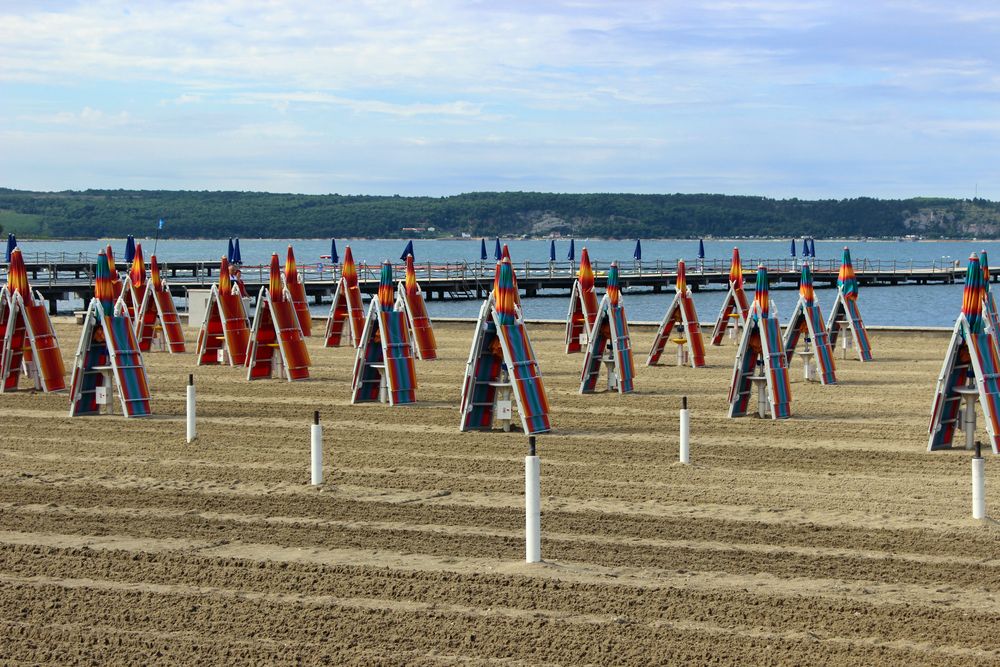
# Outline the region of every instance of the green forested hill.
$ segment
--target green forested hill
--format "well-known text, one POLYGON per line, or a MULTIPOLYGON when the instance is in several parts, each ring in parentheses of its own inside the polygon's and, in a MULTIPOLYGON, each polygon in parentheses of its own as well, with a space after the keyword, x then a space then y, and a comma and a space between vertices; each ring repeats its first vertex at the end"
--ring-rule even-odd
POLYGON ((404 227, 434 227, 429 236, 448 236, 466 232, 476 236, 562 233, 579 236, 635 238, 725 236, 779 236, 810 235, 818 237, 864 236, 889 237, 914 234, 926 237, 1000 237, 1000 203, 980 199, 968 200, 929 198, 890 200, 863 198, 840 200, 778 200, 761 197, 700 194, 637 195, 633 194, 558 194, 523 192, 478 192, 438 198, 426 197, 309 195, 238 192, 96 190, 56 192, 27 192, 0 188, 0 224, 10 231, 39 236, 64 237, 124 236, 129 233, 149 233, 161 216, 169 222, 164 232, 171 237, 315 237, 338 236, 396 237, 415 236, 404 227))

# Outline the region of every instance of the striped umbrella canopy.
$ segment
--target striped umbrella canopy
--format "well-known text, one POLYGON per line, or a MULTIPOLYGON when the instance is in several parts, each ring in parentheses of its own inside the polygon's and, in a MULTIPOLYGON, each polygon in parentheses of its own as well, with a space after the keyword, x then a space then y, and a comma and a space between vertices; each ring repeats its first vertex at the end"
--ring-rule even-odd
POLYGON ((580 263, 578 269, 578 279, 582 290, 586 291, 594 289, 594 274, 590 260, 588 250, 584 247, 581 251, 580 263))
MULTIPOLYGON (((158 263, 155 255, 151 255, 150 260, 150 287, 156 292, 162 291, 164 287, 160 273, 158 263)), ((226 272, 228 275, 228 267, 226 267, 226 272)))
POLYGON ((26 305, 34 305, 29 284, 27 273, 22 254, 20 249, 16 247, 12 249, 8 270, 7 285, 10 294, 19 293, 24 301, 26 305))
POLYGON ((227 257, 222 257, 220 264, 218 284, 218 289, 221 294, 229 294, 232 289, 232 282, 229 261, 227 257))
POLYGON ((734 247, 731 261, 731 265, 729 275, 729 281, 731 285, 741 288, 744 286, 744 282, 742 266, 738 248, 734 247))
POLYGON ((121 278, 116 267, 113 251, 110 243, 106 248, 105 253, 107 257, 115 298, 122 292, 121 278))
POLYGON ((687 292, 686 271, 686 266, 684 260, 680 259, 677 263, 677 273, 675 289, 677 293, 684 294, 687 292))
POLYGON ((407 295, 414 296, 417 294, 417 280, 415 272, 413 256, 409 255, 406 259, 405 277, 404 286, 407 295))
POLYGON ((984 286, 982 269, 977 255, 973 253, 970 257, 964 286, 962 312, 970 324, 970 331, 975 334, 983 333, 983 326, 982 307, 984 286))
POLYGON ((392 266, 388 260, 384 260, 381 267, 380 280, 378 290, 378 295, 380 310, 388 312, 392 310, 394 305, 394 290, 392 266))
POLYGON ((858 295, 858 284, 851 260, 849 248, 844 246, 842 264, 839 271, 837 283, 840 290, 846 299, 856 299, 858 295))
POLYGON ((339 255, 337 251, 336 240, 331 238, 331 244, 330 259, 331 263, 336 264, 340 262, 339 255))
POLYGON ((341 275, 348 287, 356 287, 358 284, 358 275, 356 265, 353 258, 351 248, 348 244, 345 248, 344 260, 341 269, 341 275))
POLYGON ((519 304, 519 292, 517 276, 514 270, 508 245, 504 243, 501 253, 501 260, 505 259, 511 262, 511 270, 514 289, 514 294, 515 302, 519 304))
POLYGON ((574 239, 570 239, 569 249, 567 254, 567 258, 570 262, 575 260, 575 243, 574 239))
POLYGON ((989 271, 987 251, 985 249, 980 252, 979 257, 980 264, 983 275, 983 279, 984 299, 986 294, 990 289, 990 275, 989 271))
POLYGON ((126 240, 124 252, 124 257, 125 263, 131 265, 134 259, 136 244, 133 235, 128 235, 126 240))
POLYGON ((515 291, 513 277, 513 269, 509 258, 505 258, 499 263, 495 281, 496 303, 496 310, 500 325, 510 325, 516 322, 515 304, 515 291))
POLYGON ((286 260, 284 268, 285 284, 290 285, 298 284, 300 280, 294 255, 293 247, 290 244, 287 249, 286 260))
POLYGON ((113 307, 115 299, 114 288, 112 280, 112 271, 109 259, 105 251, 101 251, 98 255, 95 273, 95 298, 99 300, 106 316, 111 316, 113 313, 113 307))
POLYGON ((272 253, 269 270, 269 283, 268 288, 271 300, 274 302, 284 302, 284 297, 281 276, 281 268, 279 259, 277 253, 272 253))
POLYGON ((755 293, 754 301, 759 307, 760 312, 763 317, 768 317, 769 311, 769 281, 766 268, 762 264, 758 266, 756 278, 755 293))
POLYGON ((812 273, 808 262, 803 262, 801 271, 799 292, 801 296, 805 301, 807 305, 812 306, 815 301, 815 297, 812 273))
POLYGON ((138 244, 133 247, 132 252, 133 256, 130 269, 129 274, 133 287, 137 289, 142 287, 145 283, 146 275, 146 271, 141 244, 138 244))
POLYGON ((619 305, 621 293, 619 278, 619 268, 616 260, 610 267, 607 276, 606 292, 612 305, 619 305))

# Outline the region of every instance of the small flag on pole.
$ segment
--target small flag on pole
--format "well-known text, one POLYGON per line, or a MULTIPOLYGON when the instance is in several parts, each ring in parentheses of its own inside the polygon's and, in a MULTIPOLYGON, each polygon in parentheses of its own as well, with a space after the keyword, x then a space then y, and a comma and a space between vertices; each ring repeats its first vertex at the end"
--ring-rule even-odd
POLYGON ((161 217, 158 222, 158 230, 162 230, 164 226, 164 221, 161 217))

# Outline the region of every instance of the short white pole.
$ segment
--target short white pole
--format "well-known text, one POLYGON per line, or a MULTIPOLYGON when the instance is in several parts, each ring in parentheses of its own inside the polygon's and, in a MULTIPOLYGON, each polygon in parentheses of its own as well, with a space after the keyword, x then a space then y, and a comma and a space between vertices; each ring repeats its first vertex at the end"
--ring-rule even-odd
POLYGON ((975 448, 975 424, 976 420, 975 407, 977 396, 966 396, 966 402, 964 414, 964 420, 963 429, 965 433, 966 443, 966 449, 971 450, 975 448))
POLYGON ((189 374, 189 381, 186 390, 186 442, 190 444, 197 437, 196 426, 196 395, 193 374, 189 374))
POLYGON ((526 547, 525 558, 527 563, 536 563, 541 561, 540 506, 540 460, 535 451, 535 436, 529 436, 529 455, 525 457, 525 506, 526 516, 525 531, 526 547))
POLYGON ((680 411, 680 450, 679 459, 682 464, 690 464, 689 446, 690 424, 690 416, 687 404, 687 398, 685 395, 682 399, 682 405, 680 411))
POLYGON ((322 427, 319 422, 319 411, 315 411, 313 424, 311 426, 311 485, 318 486, 323 484, 323 457, 322 434, 322 427))
POLYGON ((767 414, 768 402, 766 392, 766 382, 762 381, 757 381, 758 399, 758 414, 760 418, 766 418, 767 414))
POLYGON ((972 511, 973 519, 981 520, 986 518, 985 489, 985 477, 984 460, 981 454, 981 443, 976 442, 976 453, 972 460, 972 511))

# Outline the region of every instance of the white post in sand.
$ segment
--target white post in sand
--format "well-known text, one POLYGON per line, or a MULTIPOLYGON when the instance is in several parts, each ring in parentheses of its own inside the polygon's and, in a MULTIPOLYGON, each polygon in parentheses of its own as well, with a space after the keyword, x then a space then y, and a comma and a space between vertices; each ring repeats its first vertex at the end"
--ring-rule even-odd
POLYGON ((319 422, 319 411, 314 411, 314 420, 311 426, 311 485, 318 486, 323 484, 323 460, 322 437, 322 427, 319 422))
POLYGON ((690 423, 690 416, 687 403, 687 398, 685 395, 682 399, 682 403, 680 411, 680 452, 679 457, 682 464, 690 464, 689 447, 690 423))
POLYGON ((981 442, 976 442, 976 453, 972 460, 972 511, 973 519, 981 520, 986 518, 985 491, 985 479, 984 460, 981 454, 981 442))
POLYGON ((976 414, 975 410, 976 402, 978 398, 978 391, 976 395, 970 394, 966 396, 966 404, 964 414, 964 421, 963 428, 966 438, 966 450, 972 450, 975 446, 976 414))
POLYGON ((541 561, 540 508, 540 460, 536 453, 536 446, 535 436, 529 436, 529 454, 525 458, 525 501, 526 521, 525 525, 526 553, 526 563, 536 563, 541 561))
POLYGON ((189 445, 197 436, 196 427, 196 396, 193 378, 193 374, 189 374, 189 381, 186 390, 186 441, 189 445))

